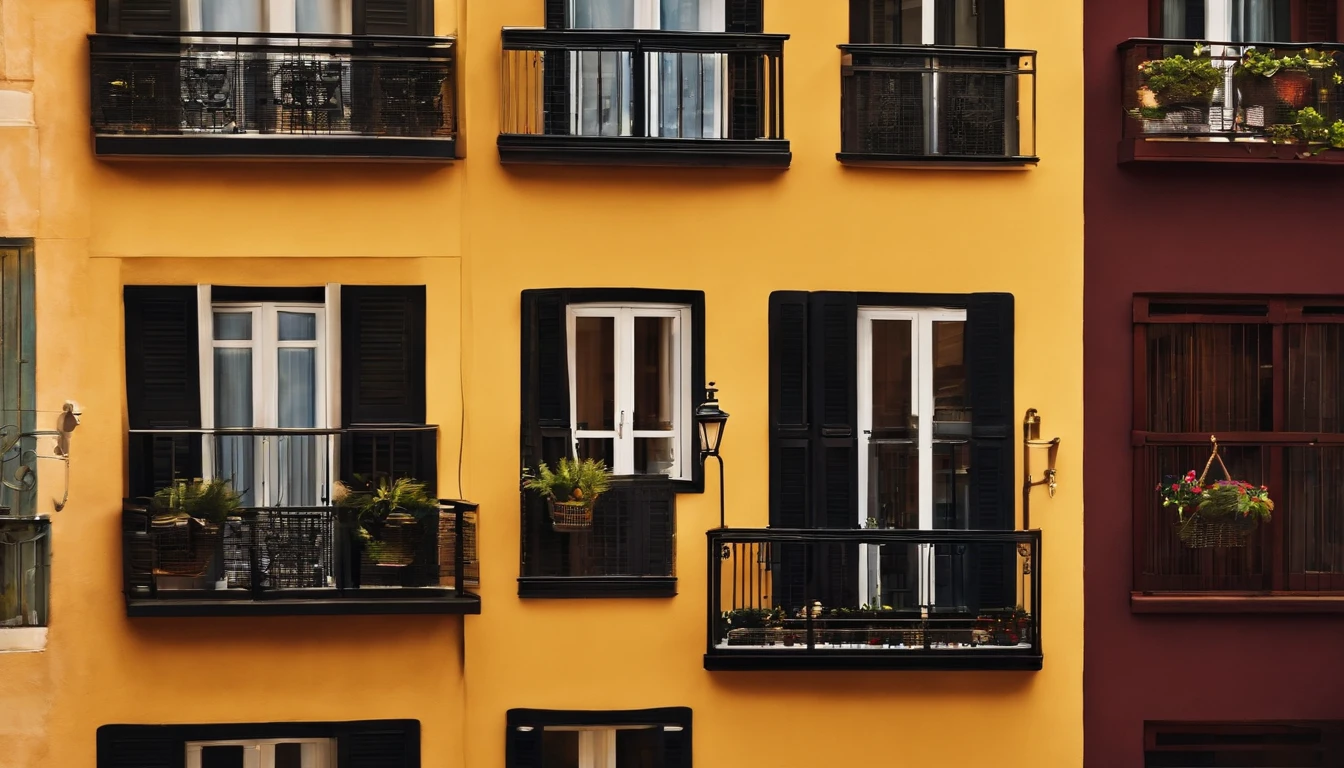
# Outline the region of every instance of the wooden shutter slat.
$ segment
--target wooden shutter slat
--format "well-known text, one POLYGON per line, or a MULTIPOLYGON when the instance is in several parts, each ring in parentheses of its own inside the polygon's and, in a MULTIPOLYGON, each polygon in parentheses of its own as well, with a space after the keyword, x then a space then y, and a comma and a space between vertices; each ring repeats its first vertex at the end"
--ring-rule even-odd
MULTIPOLYGON (((808 526, 811 501, 811 448, 809 414, 808 314, 810 298, 806 292, 782 291, 770 294, 769 303, 769 520, 772 527, 801 528, 808 526)), ((784 544, 778 547, 774 556, 777 560, 772 576, 775 601, 792 612, 801 608, 807 592, 807 554, 804 545, 784 544)))
POLYGON ((98 32, 127 34, 138 33, 175 32, 181 31, 181 0, 98 0, 96 8, 96 27, 98 32))
MULTIPOLYGON (((197 288, 193 286, 125 286, 124 307, 128 420, 131 429, 197 429, 201 427, 197 288)), ((201 477, 201 441, 187 436, 159 436, 135 433, 130 439, 130 497, 147 497, 176 478, 201 477)))
POLYGON ((689 725, 682 726, 677 730, 663 730, 663 768, 692 768, 693 742, 691 729, 689 725))
POLYGON ((763 33, 763 0, 726 0, 725 7, 725 28, 727 32, 742 33, 763 33))
POLYGON ((542 768, 543 752, 542 746, 543 738, 543 726, 539 723, 520 719, 514 711, 509 711, 507 718, 506 751, 505 768, 542 768))
MULTIPOLYGON (((522 467, 534 469, 543 461, 552 464, 571 453, 566 325, 565 314, 568 298, 565 292, 556 290, 523 291, 521 305, 521 405, 520 460, 522 467)), ((522 576, 557 575, 571 560, 571 537, 551 530, 545 500, 539 494, 520 492, 520 507, 523 541, 522 576)), ((604 498, 599 504, 619 504, 619 498, 604 498)))
POLYGON ((346 724, 341 728, 337 740, 337 768, 421 768, 420 742, 420 723, 416 720, 389 720, 346 724))
POLYGON ((858 500, 857 475, 857 296, 852 293, 813 293, 809 299, 809 381, 811 437, 813 441, 811 525, 820 527, 857 528, 858 500))
POLYGON ((185 768, 185 744, 176 728, 169 726, 148 726, 109 725, 98 728, 96 736, 96 768, 185 768))
POLYGON ((425 319, 426 297, 424 286, 343 286, 341 291, 342 373, 342 415, 344 426, 402 424, 423 424, 425 420, 425 319))
POLYGON ((354 0, 352 30, 355 35, 425 36, 433 35, 433 0, 354 0))
MULTIPOLYGON (((972 528, 990 530, 1013 530, 1016 526, 1015 503, 1015 479, 1014 326, 1014 303, 1012 294, 972 294, 967 305, 965 355, 972 423, 970 480, 972 505, 970 520, 972 528)), ((1011 609, 1017 604, 1014 574, 1016 559, 1013 546, 1003 544, 978 544, 973 551, 973 562, 968 566, 975 579, 973 594, 977 596, 978 610, 1011 609)))

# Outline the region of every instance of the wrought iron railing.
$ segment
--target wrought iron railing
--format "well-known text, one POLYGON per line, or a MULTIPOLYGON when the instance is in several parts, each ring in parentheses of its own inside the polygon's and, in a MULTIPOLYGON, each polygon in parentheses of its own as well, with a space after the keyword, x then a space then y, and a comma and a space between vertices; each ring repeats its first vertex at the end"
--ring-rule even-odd
POLYGON ((966 47, 853 44, 842 46, 842 159, 1028 161, 1035 160, 1035 51, 966 47))
MULTIPOLYGON (((1157 39, 1131 39, 1120 45, 1123 134, 1129 139, 1172 138, 1330 146, 1330 126, 1344 118, 1344 46, 1334 43, 1236 43, 1157 39), (1283 65, 1245 67, 1247 55, 1269 54, 1283 65)), ((1337 133, 1336 141, 1344 145, 1344 133, 1337 133)))
POLYGON ((376 136, 451 138, 456 132, 453 40, 445 38, 417 38, 211 33, 207 35, 91 35, 91 121, 97 134, 151 135, 376 136))
POLYGON ((1040 531, 761 529, 719 529, 709 531, 709 598, 707 666, 768 668, 815 661, 863 664, 1033 668, 1041 657, 1040 531))
POLYGON ((360 520, 337 504, 340 484, 359 491, 386 479, 409 477, 425 482, 431 495, 434 488, 436 427, 298 429, 131 430, 132 495, 124 505, 123 520, 125 589, 129 600, 221 600, 293 598, 392 597, 428 588, 465 595, 480 584, 476 542, 477 506, 465 501, 440 501, 438 508, 381 528, 373 545, 360 520), (224 515, 194 515, 154 495, 161 489, 199 479, 223 479, 238 496, 238 507, 224 515))
POLYGON ((643 30, 553 30, 513 28, 503 30, 501 135, 526 135, 725 140, 784 139, 783 45, 787 35, 679 32, 643 30))

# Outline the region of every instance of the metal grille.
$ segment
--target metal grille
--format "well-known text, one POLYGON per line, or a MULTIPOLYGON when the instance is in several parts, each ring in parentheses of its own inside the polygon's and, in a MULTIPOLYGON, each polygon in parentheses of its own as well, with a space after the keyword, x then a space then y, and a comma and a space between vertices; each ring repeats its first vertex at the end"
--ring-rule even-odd
POLYGON ((238 38, 222 42, 220 38, 130 37, 95 36, 91 58, 92 119, 95 132, 107 134, 213 134, 450 137, 455 134, 453 54, 449 44, 352 37, 318 38, 309 36, 238 38))

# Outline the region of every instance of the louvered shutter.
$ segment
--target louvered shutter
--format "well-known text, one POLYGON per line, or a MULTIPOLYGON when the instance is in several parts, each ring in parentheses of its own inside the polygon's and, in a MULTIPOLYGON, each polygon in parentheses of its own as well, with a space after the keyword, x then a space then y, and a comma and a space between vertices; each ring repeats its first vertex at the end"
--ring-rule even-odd
POLYGON ((692 749, 693 745, 691 728, 689 723, 683 726, 679 726, 672 730, 665 728, 663 732, 663 768, 692 768, 692 749))
POLYGON ((354 0, 352 29, 355 35, 427 36, 433 35, 433 0, 354 0))
MULTIPOLYGON (((425 343, 425 286, 341 286, 341 356, 342 378, 341 405, 343 426, 424 425, 426 416, 425 343)), ((386 474, 396 477, 415 477, 434 489, 437 483, 437 460, 434 433, 402 431, 394 434, 365 432, 347 434, 342 443, 342 477, 350 481, 353 474, 386 474)))
MULTIPOLYGON (((811 465, 808 383, 808 320, 809 300, 807 292, 773 292, 769 300, 769 516, 771 528, 803 528, 809 525, 811 465)), ((775 602, 792 612, 802 607, 807 591, 807 553, 804 544, 779 544, 772 556, 775 562, 772 571, 775 602)))
MULTIPOLYGON (((571 124, 571 57, 568 51, 553 50, 541 53, 543 100, 543 130, 546 135, 569 135, 571 124)), ((545 13, 545 28, 549 30, 566 30, 569 25, 566 8, 568 0, 546 0, 545 13)))
POLYGON ((1302 0, 1303 30, 1303 39, 1307 41, 1320 41, 1325 42, 1336 41, 1338 33, 1337 24, 1337 0, 1302 0))
POLYGON ((577 537, 553 534, 580 549, 573 555, 581 560, 570 564, 586 575, 605 576, 668 577, 674 574, 675 511, 675 492, 671 483, 650 477, 622 477, 614 480, 611 489, 602 495, 595 506, 592 530, 586 536, 577 537))
POLYGON ((545 28, 551 30, 559 30, 567 28, 568 24, 567 13, 568 0, 545 0, 545 28))
MULTIPOLYGON (((572 454, 571 445, 566 314, 567 297, 564 291, 550 290, 523 291, 521 307, 521 465, 533 469, 543 461, 553 466, 561 458, 572 454)), ((524 550, 523 576, 558 573, 561 560, 568 557, 569 535, 555 533, 547 523, 546 503, 538 493, 521 493, 522 523, 526 546, 524 550)))
MULTIPOLYGON (((129 427, 134 430, 197 429, 201 428, 197 291, 195 286, 125 286, 124 295, 126 368, 129 427)), ((130 493, 132 498, 148 496, 176 479, 201 477, 201 439, 189 436, 130 435, 130 493)))
MULTIPOLYGON (((1006 47, 1005 8, 1004 0, 987 0, 982 2, 979 29, 980 40, 978 44, 982 47, 1006 47)), ((958 44, 966 44, 959 41, 958 44)))
POLYGON ((543 752, 543 725, 527 718, 518 710, 510 710, 507 715, 506 752, 505 768, 542 768, 543 752))
MULTIPOLYGON (((763 127, 763 112, 762 85, 764 81, 764 64, 760 57, 752 54, 731 54, 727 56, 729 92, 728 97, 729 122, 728 139, 760 139, 763 127)), ((725 11, 725 28, 727 32, 746 33, 763 33, 763 0, 726 0, 725 11)))
MULTIPOLYGON (((815 527, 849 529, 858 528, 857 447, 857 299, 854 293, 822 292, 810 295, 809 320, 809 394, 811 398, 812 458, 812 497, 810 525, 815 527)), ((814 573, 821 580, 814 591, 825 606, 858 605, 858 545, 830 544, 814 549, 818 560, 814 573)))
MULTIPOLYGON (((968 301, 965 352, 972 423, 970 480, 971 502, 971 527, 983 530, 1014 530, 1015 524, 1014 361, 1014 303, 1012 294, 973 294, 968 301)), ((1015 557, 1012 545, 981 545, 972 569, 981 609, 1006 609, 1016 606, 1013 573, 1015 557)))
POLYGON ((97 32, 126 34, 141 33, 176 32, 181 30, 181 0, 97 0, 97 32))
POLYGON ((420 734, 420 723, 416 720, 386 720, 350 723, 342 726, 337 737, 337 768, 421 768, 420 734))
POLYGON ((96 738, 96 768, 185 768, 185 744, 175 727, 167 726, 143 726, 109 725, 98 728, 96 738))

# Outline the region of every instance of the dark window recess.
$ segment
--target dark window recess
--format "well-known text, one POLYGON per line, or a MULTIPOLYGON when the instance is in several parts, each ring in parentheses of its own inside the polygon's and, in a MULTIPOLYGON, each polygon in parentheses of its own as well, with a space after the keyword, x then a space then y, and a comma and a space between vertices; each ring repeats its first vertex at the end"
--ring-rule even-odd
POLYGON ((553 768, 577 764, 579 744, 578 728, 613 729, 618 766, 626 768, 692 768, 692 714, 689 708, 674 707, 646 710, 596 711, 575 711, 514 709, 507 712, 505 768, 553 768))
MULTIPOLYGON (((1304 299, 1140 299, 1135 299, 1135 489, 1133 512, 1135 591, 1152 593, 1255 592, 1317 593, 1344 590, 1344 526, 1337 512, 1344 500, 1344 302, 1320 297, 1304 299), (1253 530, 1240 546, 1190 547, 1179 538, 1176 514, 1162 506, 1155 487, 1191 470, 1201 472, 1209 458, 1211 434, 1218 437, 1220 455, 1235 479, 1267 486, 1279 512, 1253 530)), ((1224 479, 1216 463, 1205 482, 1224 479)))
MULTIPOLYGON (((522 526, 520 592, 523 596, 670 596, 675 591, 675 494, 703 491, 703 468, 695 462, 691 481, 678 481, 659 476, 622 477, 598 501, 589 533, 558 533, 552 528, 546 503, 538 494, 521 493, 522 526)), ((635 289, 567 289, 525 291, 522 296, 521 466, 534 469, 543 461, 553 466, 560 458, 572 455, 566 314, 569 303, 659 303, 691 306, 691 392, 700 394, 704 387, 704 297, 702 292, 635 289)))
POLYGON ((1279 768, 1284 765, 1299 768, 1327 768, 1344 764, 1344 721, 1286 721, 1280 722, 1237 723, 1147 722, 1144 726, 1145 750, 1145 768, 1189 768, 1193 766, 1206 766, 1210 768, 1279 768))
POLYGON ((850 42, 860 44, 919 45, 925 42, 922 38, 922 11, 925 4, 934 3, 935 39, 929 42, 944 46, 963 46, 1004 47, 1004 0, 925 0, 916 3, 900 0, 849 0, 850 42))
MULTIPOLYGON (((421 768, 420 723, 416 720, 374 720, 370 721, 168 725, 104 725, 97 730, 97 768, 181 768, 185 765, 186 743, 191 742, 302 739, 336 739, 337 757, 336 768, 421 768)), ((202 768, 234 768, 241 765, 242 747, 220 745, 202 748, 202 768)), ((287 764, 279 762, 284 756, 292 766, 294 751, 282 744, 276 748, 277 768, 287 764)))

